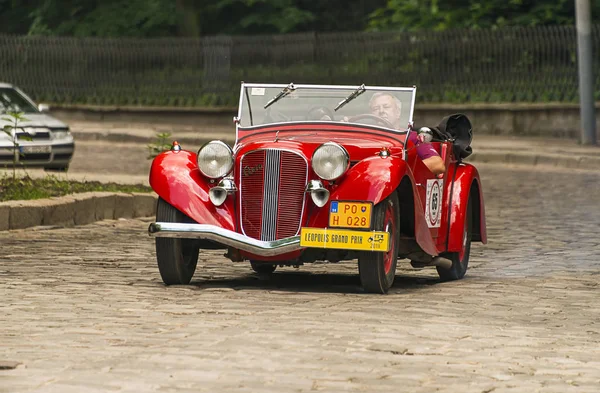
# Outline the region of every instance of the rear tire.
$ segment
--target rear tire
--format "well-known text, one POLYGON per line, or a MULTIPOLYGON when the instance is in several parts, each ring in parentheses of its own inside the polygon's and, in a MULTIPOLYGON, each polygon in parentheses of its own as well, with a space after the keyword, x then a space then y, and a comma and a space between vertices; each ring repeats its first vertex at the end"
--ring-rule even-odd
MULTIPOLYGON (((196 268, 199 255, 199 246, 197 241, 192 239, 164 238, 156 237, 156 252, 159 271, 163 281, 167 285, 189 284, 192 278, 196 268)), ((193 223, 194 221, 165 201, 159 197, 157 206, 156 221, 159 222, 184 223, 193 223)))
POLYGON ((272 274, 276 269, 277 265, 275 264, 263 262, 260 262, 250 261, 251 267, 254 271, 255 272, 259 274, 272 274))
POLYGON ((390 249, 387 253, 366 251, 360 252, 358 259, 359 274, 363 288, 368 292, 385 294, 392 285, 395 277, 398 254, 398 243, 396 235, 399 229, 400 219, 399 201, 396 191, 382 202, 375 206, 373 214, 373 229, 379 231, 387 231, 390 235, 390 249))
POLYGON ((462 279, 467 272, 471 246, 472 236, 472 199, 470 195, 467 206, 466 222, 464 226, 462 248, 461 252, 455 252, 449 253, 445 256, 452 261, 452 267, 449 269, 445 269, 440 267, 436 267, 438 273, 442 281, 450 281, 462 279))

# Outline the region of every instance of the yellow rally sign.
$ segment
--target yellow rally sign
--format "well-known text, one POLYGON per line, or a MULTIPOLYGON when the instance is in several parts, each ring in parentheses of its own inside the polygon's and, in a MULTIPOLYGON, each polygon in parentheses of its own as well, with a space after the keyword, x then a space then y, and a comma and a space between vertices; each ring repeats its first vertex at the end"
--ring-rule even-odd
POLYGON ((356 228, 367 229, 371 227, 371 220, 372 202, 351 202, 333 201, 330 203, 329 222, 329 227, 335 227, 356 228))
POLYGON ((355 250, 388 252, 389 248, 389 233, 376 231, 360 231, 336 229, 324 228, 301 228, 300 246, 304 247, 355 250))

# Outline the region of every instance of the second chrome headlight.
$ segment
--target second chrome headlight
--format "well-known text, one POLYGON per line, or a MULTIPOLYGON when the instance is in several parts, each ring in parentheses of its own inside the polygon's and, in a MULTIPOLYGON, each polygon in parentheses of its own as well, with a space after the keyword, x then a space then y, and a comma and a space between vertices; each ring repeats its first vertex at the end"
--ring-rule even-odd
POLYGON ((350 162, 349 155, 345 149, 339 144, 332 142, 327 142, 317 148, 313 154, 311 162, 314 171, 319 177, 325 180, 335 180, 344 174, 348 168, 350 162))
POLYGON ((225 143, 221 141, 211 141, 202 146, 198 152, 197 159, 198 167, 202 174, 210 178, 219 178, 228 174, 231 170, 234 164, 233 153, 230 147, 225 143))

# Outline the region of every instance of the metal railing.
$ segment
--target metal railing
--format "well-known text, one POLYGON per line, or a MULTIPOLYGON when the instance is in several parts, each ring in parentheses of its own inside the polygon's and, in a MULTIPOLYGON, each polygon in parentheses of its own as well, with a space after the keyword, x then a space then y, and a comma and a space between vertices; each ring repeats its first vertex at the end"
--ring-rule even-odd
MULTIPOLYGON (((301 34, 242 37, 238 36, 222 36, 198 38, 133 39, 127 38, 116 39, 18 36, 0 36, 0 80, 18 85, 38 101, 106 105, 227 106, 237 106, 240 81, 282 83, 314 83, 325 84, 418 86, 418 102, 575 102, 578 98, 576 31, 574 27, 506 28, 494 30, 455 30, 443 32, 408 32, 301 34)), ((594 69, 600 69, 600 26, 594 26, 592 32, 594 47, 594 69)), ((595 77, 596 99, 600 99, 600 72, 595 77)))

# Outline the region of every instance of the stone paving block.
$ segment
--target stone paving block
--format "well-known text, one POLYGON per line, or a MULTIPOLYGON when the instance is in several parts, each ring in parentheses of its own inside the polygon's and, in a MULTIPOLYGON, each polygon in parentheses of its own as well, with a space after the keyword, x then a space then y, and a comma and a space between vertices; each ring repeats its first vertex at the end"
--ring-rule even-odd
POLYGON ((44 206, 43 225, 55 225, 68 227, 75 225, 75 201, 73 197, 69 196, 63 196, 65 197, 53 198, 39 201, 40 206, 44 206))
POLYGON ((45 207, 39 205, 38 201, 11 201, 7 202, 10 206, 9 224, 11 230, 18 229, 22 229, 30 227, 42 225, 45 207))
POLYGON ((132 194, 119 193, 115 195, 115 208, 114 217, 115 219, 122 218, 132 218, 134 209, 134 198, 132 194))
POLYGON ((10 214, 10 205, 4 202, 0 203, 0 231, 10 230, 10 220, 9 222, 10 214))
POLYGON ((73 205, 74 212, 74 217, 75 225, 84 225, 89 224, 96 221, 95 214, 95 193, 89 193, 73 194, 74 206, 73 205))
POLYGON ((133 217, 148 217, 156 215, 156 207, 158 198, 156 194, 152 193, 132 193, 133 197, 133 217))

